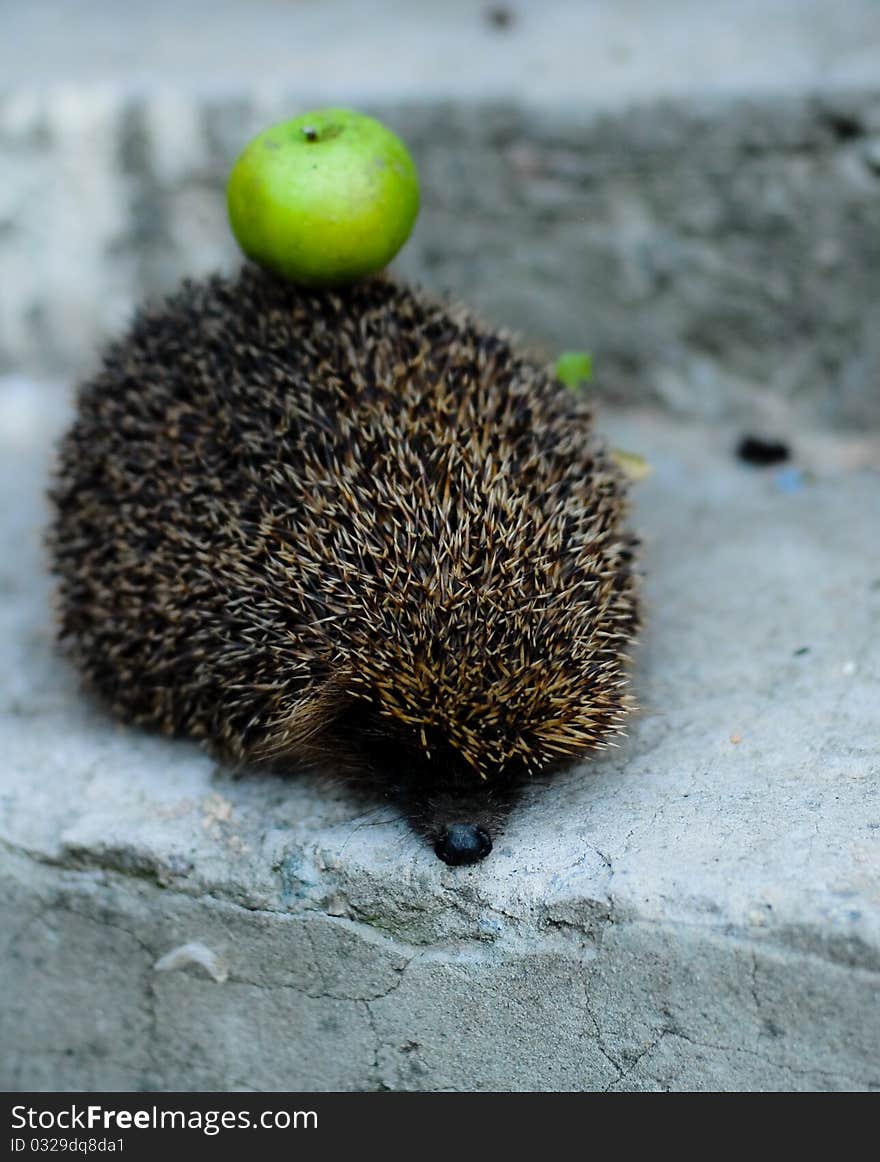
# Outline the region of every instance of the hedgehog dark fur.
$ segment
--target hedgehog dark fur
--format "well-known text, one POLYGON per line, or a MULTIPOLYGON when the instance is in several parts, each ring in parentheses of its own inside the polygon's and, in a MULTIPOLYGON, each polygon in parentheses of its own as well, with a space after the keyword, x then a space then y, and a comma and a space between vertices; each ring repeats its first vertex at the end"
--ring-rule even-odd
POLYGON ((87 682, 122 720, 198 739, 226 761, 285 769, 321 765, 379 785, 397 799, 443 860, 458 864, 482 858, 524 778, 582 757, 616 732, 627 707, 625 650, 637 623, 632 563, 636 540, 623 526, 627 502, 622 477, 593 433, 590 410, 584 401, 467 314, 381 276, 332 293, 302 290, 247 266, 237 278, 186 284, 160 307, 143 313, 79 395, 77 419, 63 442, 52 494, 55 510, 49 541, 58 578, 61 635, 87 682))

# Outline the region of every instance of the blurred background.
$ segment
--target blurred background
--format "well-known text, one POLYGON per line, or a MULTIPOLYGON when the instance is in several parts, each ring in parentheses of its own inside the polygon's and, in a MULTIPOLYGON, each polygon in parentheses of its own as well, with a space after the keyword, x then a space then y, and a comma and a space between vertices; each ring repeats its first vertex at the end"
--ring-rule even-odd
POLYGON ((424 204, 416 232, 395 265, 404 276, 464 298, 494 322, 516 329, 548 357, 562 347, 588 348, 595 354, 596 391, 618 401, 651 403, 706 419, 775 415, 790 404, 815 421, 853 427, 880 416, 880 8, 874 0, 614 0, 445 0, 165 0, 123 6, 108 0, 3 0, 0 51, 0 371, 69 380, 94 364, 104 339, 124 325, 138 302, 168 290, 183 276, 232 267, 239 261, 225 218, 224 185, 231 163, 250 136, 264 126, 322 104, 350 104, 381 117, 408 142, 420 169, 424 204))
POLYGON ((0 995, 0 1088, 129 1089, 877 1089, 880 916, 878 835, 880 422, 880 2, 873 0, 173 0, 0 0, 0 995), (139 306, 179 283, 241 262, 226 222, 225 181, 247 139, 271 124, 329 103, 375 114, 407 142, 421 173, 420 221, 394 265, 400 275, 460 298, 550 359, 564 349, 591 350, 603 435, 650 461, 651 477, 633 491, 633 524, 643 535, 645 628, 634 675, 639 707, 625 745, 532 796, 485 867, 455 882, 397 820, 360 826, 361 806, 316 781, 234 777, 192 746, 126 730, 86 699, 58 654, 43 540, 53 447, 70 414, 72 389, 139 306), (155 972, 159 959, 193 939, 228 959, 230 973, 155 972), (745 433, 785 440, 778 467, 748 467, 733 453, 745 433))

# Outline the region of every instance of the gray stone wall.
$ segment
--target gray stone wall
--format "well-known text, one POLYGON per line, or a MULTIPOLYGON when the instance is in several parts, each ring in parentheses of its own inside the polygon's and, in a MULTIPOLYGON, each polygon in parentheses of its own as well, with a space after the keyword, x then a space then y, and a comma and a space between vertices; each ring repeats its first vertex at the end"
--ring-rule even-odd
MULTIPOLYGON (((402 275, 466 299, 499 324, 516 329, 548 358, 564 347, 594 351, 598 393, 617 402, 650 402, 707 419, 768 414, 790 402, 819 423, 854 427, 880 418, 880 90, 844 95, 694 99, 611 110, 529 108, 508 103, 428 102, 369 106, 409 142, 423 178, 423 210, 413 237, 395 264, 402 275)), ((0 365, 45 373, 82 372, 94 363, 103 340, 124 325, 138 302, 169 290, 180 278, 234 265, 239 260, 225 220, 224 182, 236 153, 254 131, 300 107, 292 98, 199 98, 182 92, 136 97, 85 89, 52 94, 10 93, 0 103, 0 145, 4 158, 0 251, 6 289, 0 309, 0 365)))

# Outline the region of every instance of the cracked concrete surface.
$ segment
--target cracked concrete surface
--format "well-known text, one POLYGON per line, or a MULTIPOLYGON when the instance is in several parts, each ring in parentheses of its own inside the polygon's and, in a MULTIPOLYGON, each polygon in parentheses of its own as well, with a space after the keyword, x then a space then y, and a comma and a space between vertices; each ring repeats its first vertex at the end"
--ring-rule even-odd
POLYGON ((866 1089, 880 1087, 880 699, 880 559, 875 548, 880 505, 880 441, 791 430, 798 472, 750 470, 733 460, 733 429, 676 424, 656 413, 603 411, 601 425, 616 443, 647 456, 655 471, 637 490, 636 522, 644 536, 646 628, 633 674, 641 707, 621 748, 529 792, 487 862, 467 870, 442 866, 386 805, 355 802, 328 778, 233 777, 188 744, 167 742, 117 725, 78 693, 74 676, 53 653, 49 589, 40 556, 41 502, 51 441, 67 415, 67 391, 10 378, 0 382, 0 467, 4 503, 0 576, 3 659, 0 675, 2 942, 1 1086, 5 1088, 346 1089, 866 1089), (200 965, 156 973, 158 958, 195 940, 225 961, 229 978, 220 984, 200 965))
POLYGON ((880 1088, 880 435, 880 100, 875 0, 670 0, 669 4, 518 0, 509 29, 493 29, 479 4, 401 3, 160 0, 129 12, 100 0, 5 5, 0 104, 0 258, 7 292, 0 302, 0 521, 0 1088, 23 1089, 835 1090, 880 1088), (592 348, 599 396, 642 410, 600 412, 614 443, 647 456, 655 472, 636 489, 636 522, 644 536, 646 628, 633 671, 640 709, 621 748, 529 792, 487 862, 468 870, 443 867, 387 805, 355 802, 329 778, 234 777, 192 747, 124 729, 86 699, 53 649, 50 590, 39 548, 50 445, 68 415, 68 388, 30 381, 35 372, 69 382, 139 303, 190 275, 236 262, 221 195, 229 163, 252 132, 299 109, 349 102, 382 116, 409 142, 422 174, 424 209, 398 265, 403 275, 455 293, 546 350, 592 348), (796 470, 749 471, 730 455, 740 425, 791 439, 796 470), (197 963, 157 972, 162 957, 195 941, 225 964, 224 981, 197 963))

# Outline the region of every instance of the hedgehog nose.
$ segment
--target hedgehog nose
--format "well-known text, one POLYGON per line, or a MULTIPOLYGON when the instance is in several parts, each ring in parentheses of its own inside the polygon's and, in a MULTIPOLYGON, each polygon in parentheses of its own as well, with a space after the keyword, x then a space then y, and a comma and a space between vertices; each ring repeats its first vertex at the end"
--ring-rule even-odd
POLYGON ((475 863, 487 856, 492 849, 492 841, 485 829, 473 824, 450 824, 443 832, 435 845, 435 852, 440 859, 450 865, 463 865, 475 863))

